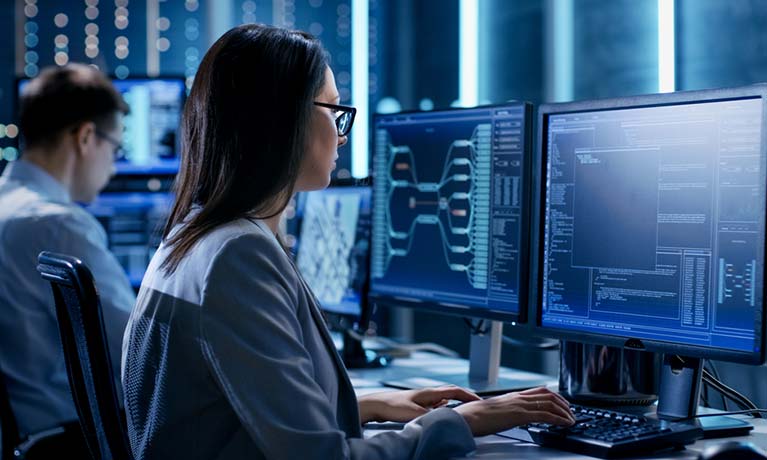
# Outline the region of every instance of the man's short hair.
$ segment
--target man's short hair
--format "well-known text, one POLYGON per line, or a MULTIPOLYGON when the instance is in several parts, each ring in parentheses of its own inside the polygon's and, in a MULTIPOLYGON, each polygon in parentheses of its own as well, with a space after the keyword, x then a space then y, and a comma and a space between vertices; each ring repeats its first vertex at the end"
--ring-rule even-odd
POLYGON ((84 122, 93 121, 99 129, 108 130, 113 128, 118 113, 128 114, 129 109, 122 97, 107 77, 95 67, 83 64, 71 64, 61 67, 49 67, 42 70, 39 76, 32 80, 21 93, 19 120, 22 137, 26 147, 42 145, 54 142, 64 130, 73 128, 84 122))

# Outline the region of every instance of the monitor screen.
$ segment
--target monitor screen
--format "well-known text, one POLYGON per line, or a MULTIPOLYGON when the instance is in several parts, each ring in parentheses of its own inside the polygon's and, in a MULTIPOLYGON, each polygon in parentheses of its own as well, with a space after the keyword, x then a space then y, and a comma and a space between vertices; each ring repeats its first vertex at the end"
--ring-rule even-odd
POLYGON ((523 317, 526 291, 528 186, 529 122, 530 106, 522 102, 500 106, 382 115, 375 116, 374 160, 374 198, 371 269, 371 296, 384 303, 408 305, 450 313, 518 321, 523 317))
POLYGON ((124 157, 116 163, 118 174, 175 174, 179 167, 179 145, 177 137, 185 95, 184 79, 159 79, 150 79, 114 80, 114 84, 130 107, 130 112, 124 119, 125 132, 123 138, 124 157))
POLYGON ((302 193, 297 196, 296 215, 300 228, 295 247, 296 259, 299 270, 319 301, 322 309, 327 312, 358 318, 362 316, 368 277, 371 201, 371 188, 362 186, 331 187, 324 190, 302 193))
MULTIPOLYGON (((179 144, 177 134, 186 93, 184 78, 132 78, 113 80, 113 84, 120 92, 131 111, 123 118, 124 128, 122 143, 124 154, 116 163, 117 174, 175 174, 179 167, 179 144)), ((19 94, 28 83, 28 79, 19 80, 18 88, 19 94)))
POLYGON ((105 229, 110 250, 124 269, 133 287, 139 287, 150 260, 161 243, 163 230, 173 204, 173 195, 169 193, 124 193, 102 193, 89 205, 84 208, 95 216, 105 229))
POLYGON ((654 344, 654 350, 667 351, 681 347, 682 352, 711 358, 712 351, 750 361, 762 354, 762 322, 765 202, 765 157, 762 96, 751 94, 715 98, 706 92, 673 94, 671 102, 662 95, 619 102, 611 101, 554 105, 541 107, 542 207, 539 325, 549 330, 571 333, 570 337, 603 341, 608 337, 654 344))

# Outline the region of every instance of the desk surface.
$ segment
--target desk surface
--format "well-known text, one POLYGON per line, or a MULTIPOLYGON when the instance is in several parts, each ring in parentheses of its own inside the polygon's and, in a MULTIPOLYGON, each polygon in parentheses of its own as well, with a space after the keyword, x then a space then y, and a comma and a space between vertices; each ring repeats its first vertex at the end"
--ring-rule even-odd
MULTIPOLYGON (((416 353, 410 358, 401 358, 394 360, 390 366, 384 369, 352 370, 349 373, 358 396, 389 389, 380 385, 380 380, 398 379, 406 377, 428 374, 433 378, 441 374, 450 375, 468 372, 468 361, 460 359, 447 358, 427 353, 416 353)), ((536 445, 513 440, 494 435, 476 438, 477 450, 470 459, 543 459, 572 460, 593 459, 593 457, 540 447, 536 445)), ((743 437, 701 440, 689 446, 685 450, 641 457, 643 459, 677 459, 696 460, 700 452, 711 445, 733 440, 742 440, 749 441, 767 450, 767 419, 748 419, 755 427, 751 435, 743 437)), ((502 369, 501 374, 518 379, 531 378, 539 378, 540 375, 512 369, 502 369)), ((551 384, 556 386, 556 382, 552 377, 551 384)), ((366 433, 367 436, 375 433, 366 433)))

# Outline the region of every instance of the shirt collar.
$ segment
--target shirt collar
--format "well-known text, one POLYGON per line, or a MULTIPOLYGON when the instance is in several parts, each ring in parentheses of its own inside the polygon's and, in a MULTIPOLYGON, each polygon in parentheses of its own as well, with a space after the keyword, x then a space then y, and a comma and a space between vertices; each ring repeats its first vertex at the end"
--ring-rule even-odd
POLYGON ((67 203, 71 202, 71 198, 67 189, 57 180, 42 168, 30 162, 21 159, 9 164, 4 175, 9 180, 16 181, 44 195, 54 202, 67 203))

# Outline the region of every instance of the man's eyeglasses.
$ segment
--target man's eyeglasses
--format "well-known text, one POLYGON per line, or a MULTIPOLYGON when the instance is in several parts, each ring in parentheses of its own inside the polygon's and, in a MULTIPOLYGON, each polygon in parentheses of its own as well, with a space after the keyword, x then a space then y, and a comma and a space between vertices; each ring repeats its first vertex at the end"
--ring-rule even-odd
POLYGON ((99 129, 95 129, 95 134, 99 137, 111 144, 114 148, 113 155, 115 160, 117 160, 124 157, 125 152, 121 143, 103 131, 99 129))
POLYGON ((349 132, 353 124, 356 113, 356 108, 349 106, 338 105, 319 102, 314 102, 315 105, 331 109, 335 112, 336 117, 335 122, 339 136, 346 136, 349 132))

